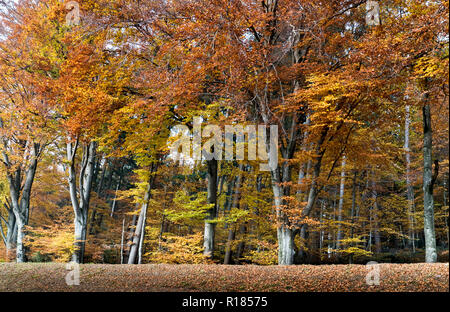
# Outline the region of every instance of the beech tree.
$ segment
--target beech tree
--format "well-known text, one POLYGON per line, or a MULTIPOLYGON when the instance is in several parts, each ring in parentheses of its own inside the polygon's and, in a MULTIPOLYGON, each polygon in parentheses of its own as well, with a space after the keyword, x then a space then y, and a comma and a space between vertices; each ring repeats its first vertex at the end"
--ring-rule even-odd
POLYGON ((335 1, 255 0, 229 1, 210 0, 186 1, 127 0, 123 1, 79 1, 80 23, 67 23, 68 8, 57 0, 23 0, 11 5, 13 14, 1 14, 0 57, 0 131, 2 162, 0 177, 1 235, 9 253, 17 243, 17 261, 24 261, 26 255, 67 262, 69 252, 77 262, 92 261, 138 264, 147 262, 253 264, 340 263, 362 263, 369 261, 438 261, 448 246, 448 86, 448 1, 386 1, 376 4, 357 0, 335 1), (179 159, 170 153, 181 128, 188 133, 190 152, 179 159), (213 136, 244 152, 223 160, 223 144, 210 145, 213 136), (249 128, 258 129, 258 159, 252 159, 249 128), (224 135, 226 127, 247 129, 245 134, 224 135), (52 194, 45 205, 38 204, 47 192, 52 194), (44 245, 49 241, 57 241, 54 249, 44 245), (30 235, 23 247, 25 227, 30 235), (63 176, 68 180, 52 188, 63 176), (66 242, 74 230, 73 242, 66 242))

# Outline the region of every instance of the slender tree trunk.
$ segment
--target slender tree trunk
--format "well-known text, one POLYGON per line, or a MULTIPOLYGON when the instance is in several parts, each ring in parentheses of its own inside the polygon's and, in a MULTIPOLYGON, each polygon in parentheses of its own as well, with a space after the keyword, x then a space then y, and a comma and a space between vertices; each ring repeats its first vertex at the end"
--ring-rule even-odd
POLYGON ((408 244, 414 254, 415 252, 415 239, 414 228, 415 224, 414 215, 415 206, 414 199, 414 192, 411 180, 411 174, 410 170, 411 162, 409 136, 411 119, 410 121, 410 106, 408 105, 406 106, 405 127, 405 143, 404 145, 406 161, 406 184, 407 188, 408 218, 408 238, 409 236, 408 244))
POLYGON ((341 172, 340 189, 339 197, 338 212, 338 228, 336 242, 336 249, 340 249, 341 247, 342 233, 342 222, 343 218, 342 214, 343 214, 344 193, 345 187, 345 173, 346 159, 345 154, 342 159, 342 168, 341 172))
POLYGON ((224 259, 224 264, 226 265, 231 264, 232 256, 232 244, 235 239, 235 224, 231 224, 233 225, 229 225, 229 227, 227 241, 224 259))
POLYGON ((125 218, 124 216, 122 223, 121 243, 120 252, 120 264, 123 264, 124 262, 124 245, 125 227, 125 218))
POLYGON ((156 165, 152 165, 151 174, 150 178, 144 198, 144 203, 142 204, 140 213, 137 222, 136 229, 135 229, 128 259, 128 264, 134 264, 138 261, 142 254, 142 249, 145 231, 146 216, 146 212, 148 208, 148 204, 151 197, 151 191, 153 187, 154 176, 153 174, 156 170, 156 165))
MULTIPOLYGON (((449 192, 448 185, 449 185, 448 180, 449 178, 448 171, 445 178, 444 176, 443 183, 443 200, 444 206, 448 207, 448 197, 447 197, 449 192)), ((449 225, 449 215, 447 215, 446 222, 447 240, 447 248, 449 248, 450 244, 449 225)))
MULTIPOLYGON (((437 261, 436 241, 434 219, 434 208, 433 185, 437 175, 433 178, 432 169, 432 136, 431 113, 431 108, 427 100, 423 108, 423 132, 424 136, 423 141, 423 152, 424 162, 423 181, 424 203, 424 225, 425 247, 425 254, 426 252, 425 261, 428 263, 433 263, 437 261)), ((427 94, 425 98, 429 98, 427 94)))
MULTIPOLYGON (((135 264, 138 254, 138 250, 140 245, 141 233, 143 229, 144 221, 144 208, 145 210, 146 206, 144 203, 141 207, 141 211, 140 211, 133 237, 128 259, 128 264, 135 264)), ((148 194, 146 193, 145 197, 148 194)))
MULTIPOLYGON (((143 210, 143 219, 142 226, 140 234, 138 252, 138 264, 142 264, 142 258, 144 245, 145 231, 147 215, 148 205, 148 199, 143 210)), ((150 194, 152 193, 149 193, 149 197, 150 199, 150 194)))
POLYGON ((217 185, 218 167, 218 163, 216 159, 207 160, 208 176, 207 175, 208 183, 207 191, 208 190, 207 198, 208 204, 212 204, 214 206, 208 211, 208 215, 205 220, 204 227, 204 243, 203 245, 204 249, 203 254, 209 258, 213 258, 214 249, 215 227, 216 224, 213 222, 216 217, 217 207, 217 185))
POLYGON ((113 217, 115 211, 116 205, 117 199, 116 201, 117 195, 117 193, 119 189, 121 184, 122 176, 121 176, 118 183, 117 184, 115 192, 115 194, 111 207, 111 212, 110 217, 113 217))
POLYGON ((323 200, 321 202, 320 215, 319 222, 320 220, 320 225, 319 248, 319 254, 321 260, 322 258, 322 253, 324 237, 323 222, 323 218, 325 207, 325 201, 323 200))
POLYGON ((337 188, 336 186, 334 191, 333 208, 333 234, 332 232, 333 238, 333 252, 335 252, 336 248, 336 241, 337 235, 335 226, 336 224, 336 219, 337 215, 336 211, 337 205, 337 188))
MULTIPOLYGON (((357 175, 357 171, 354 171, 354 174, 352 184, 352 204, 350 214, 350 220, 351 224, 350 233, 350 238, 353 239, 354 237, 355 216, 356 200, 357 185, 356 183, 357 175)), ((349 264, 353 264, 353 254, 350 254, 349 259, 349 264)), ((350 243, 350 247, 353 247, 354 243, 350 243)))

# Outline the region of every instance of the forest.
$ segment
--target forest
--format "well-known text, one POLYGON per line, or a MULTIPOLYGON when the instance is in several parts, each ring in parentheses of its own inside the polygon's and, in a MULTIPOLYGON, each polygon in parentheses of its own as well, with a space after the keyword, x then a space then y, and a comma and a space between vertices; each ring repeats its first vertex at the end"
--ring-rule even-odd
POLYGON ((448 262, 449 234, 449 2, 444 0, 327 0, 16 0, 0 0, 0 262, 41 262, 119 264, 269 265, 399 263, 448 262), (255 137, 257 128, 257 158, 255 137))

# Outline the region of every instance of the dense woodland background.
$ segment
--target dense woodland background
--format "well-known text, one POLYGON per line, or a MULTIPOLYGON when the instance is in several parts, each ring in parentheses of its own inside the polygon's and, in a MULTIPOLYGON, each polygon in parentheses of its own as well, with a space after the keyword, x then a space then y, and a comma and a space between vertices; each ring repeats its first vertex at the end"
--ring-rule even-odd
POLYGON ((268 264, 399 262, 448 261, 449 231, 449 204, 448 1, 379 0, 381 25, 368 26, 366 1, 254 0, 79 0, 80 22, 66 19, 78 6, 57 0, 0 0, 0 198, 1 232, 0 261, 66 261, 112 263, 183 263, 268 264), (179 162, 170 157, 171 128, 179 124, 191 126, 195 116, 201 116, 205 124, 279 125, 279 165, 276 171, 259 171, 259 161, 225 161, 179 162))

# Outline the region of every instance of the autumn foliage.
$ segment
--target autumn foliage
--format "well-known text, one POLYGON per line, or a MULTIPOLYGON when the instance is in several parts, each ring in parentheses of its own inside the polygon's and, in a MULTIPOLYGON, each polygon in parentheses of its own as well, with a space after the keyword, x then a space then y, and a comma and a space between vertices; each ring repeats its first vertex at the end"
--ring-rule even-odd
MULTIPOLYGON (((168 1, 146 0, 79 0, 80 24, 68 24, 66 18, 71 10, 60 0, 21 0, 16 2, 0 1, 0 170, 1 260, 48 262, 145 263, 208 264, 317 264, 383 262, 448 262, 449 227, 448 64, 448 1, 380 1, 380 25, 368 26, 366 1, 223 0, 168 1), (206 125, 257 125, 278 127, 278 168, 260 171, 261 160, 194 160, 192 154, 180 162, 169 152, 177 124, 194 130, 194 117, 201 117, 204 132, 206 125)), ((317 285, 310 289, 300 280, 291 290, 352 290, 351 286, 317 285)), ((387 266, 390 276, 414 274, 409 266, 387 266)), ((314 268, 312 273, 326 280, 328 269, 314 268)), ((184 288, 178 283, 153 287, 184 288)), ((291 272, 302 275, 309 267, 302 267, 291 272)), ((405 290, 423 290, 429 284, 410 289, 404 285, 405 290)), ((287 290, 275 282, 273 290, 287 290)), ((434 265, 431 276, 443 268, 434 265)), ((391 285, 385 290, 404 289, 391 285)))

